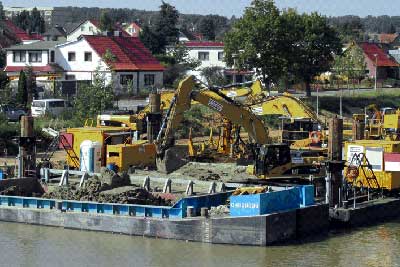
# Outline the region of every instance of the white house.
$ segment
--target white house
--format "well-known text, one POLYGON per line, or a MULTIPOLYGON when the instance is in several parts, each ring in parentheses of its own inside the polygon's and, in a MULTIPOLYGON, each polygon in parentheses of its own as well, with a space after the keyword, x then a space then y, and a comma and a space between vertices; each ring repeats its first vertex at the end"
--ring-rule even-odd
POLYGON ((74 41, 78 39, 81 35, 96 35, 101 33, 101 32, 98 27, 98 22, 94 20, 87 20, 78 25, 77 27, 69 32, 67 36, 67 41, 74 41))
POLYGON ((61 77, 61 73, 62 71, 56 63, 55 52, 55 47, 61 42, 53 41, 39 41, 32 43, 15 45, 5 49, 6 51, 6 58, 7 64, 4 70, 11 79, 17 79, 21 70, 24 70, 28 66, 30 66, 35 74, 37 80, 44 80, 53 79, 57 76, 61 77))
MULTIPOLYGON (((199 60, 201 64, 198 68, 187 73, 189 75, 195 75, 199 79, 203 79, 201 72, 203 68, 208 67, 220 67, 224 69, 227 67, 224 61, 223 62, 224 56, 224 44, 220 42, 214 42, 204 41, 206 42, 198 41, 185 41, 181 43, 186 46, 188 50, 188 57, 194 59, 199 60)), ((174 48, 174 46, 167 46, 167 53, 172 51, 174 48)))
POLYGON ((56 56, 58 65, 64 70, 64 80, 92 80, 95 72, 99 71, 104 74, 106 79, 114 82, 114 88, 116 92, 129 91, 135 94, 139 93, 142 88, 161 87, 163 84, 163 73, 164 67, 153 57, 151 53, 138 38, 133 37, 113 36, 88 36, 84 35, 77 40, 69 43, 61 44, 56 47, 56 56), (109 56, 108 62, 105 55, 109 56))
POLYGON ((112 82, 115 93, 127 92, 126 93, 138 94, 144 88, 162 87, 163 83, 163 75, 164 67, 153 57, 151 53, 138 38, 134 37, 94 35, 85 35, 80 37, 75 41, 64 43, 57 41, 41 41, 29 44, 13 46, 7 49, 7 64, 4 70, 11 79, 17 80, 19 76, 19 72, 29 66, 31 66, 35 74, 37 81, 42 81, 45 87, 52 85, 52 80, 65 81, 92 81, 94 76, 97 71, 103 74, 107 81, 112 82), (108 54, 108 58, 104 56, 108 54))
MULTIPOLYGON (((68 33, 67 37, 67 41, 74 41, 78 39, 81 35, 99 35, 103 33, 100 29, 100 24, 98 21, 94 20, 86 20, 80 24, 68 33)), ((121 32, 123 36, 127 37, 130 36, 119 24, 115 24, 115 30, 121 32)))
POLYGON ((217 66, 222 68, 226 68, 226 65, 224 61, 224 44, 220 42, 212 42, 206 41, 204 42, 192 41, 182 43, 187 47, 189 51, 189 57, 197 59, 201 61, 200 69, 207 67, 217 66))
POLYGON ((124 29, 130 36, 135 37, 139 37, 140 31, 141 33, 141 28, 137 23, 133 22, 128 24, 124 27, 124 29))

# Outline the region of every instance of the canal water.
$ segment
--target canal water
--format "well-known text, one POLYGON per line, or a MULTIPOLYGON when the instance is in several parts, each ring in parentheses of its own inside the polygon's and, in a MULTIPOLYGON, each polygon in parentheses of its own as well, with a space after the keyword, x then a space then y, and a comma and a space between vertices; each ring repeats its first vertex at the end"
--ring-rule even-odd
POLYGON ((167 240, 128 236, 95 232, 89 232, 57 228, 0 222, 0 266, 119 266, 227 266, 231 267, 246 266, 321 266, 325 267, 342 266, 400 266, 400 220, 394 222, 343 232, 330 233, 328 237, 321 240, 310 240, 303 244, 294 244, 266 247, 250 247, 206 244, 171 240, 167 240))

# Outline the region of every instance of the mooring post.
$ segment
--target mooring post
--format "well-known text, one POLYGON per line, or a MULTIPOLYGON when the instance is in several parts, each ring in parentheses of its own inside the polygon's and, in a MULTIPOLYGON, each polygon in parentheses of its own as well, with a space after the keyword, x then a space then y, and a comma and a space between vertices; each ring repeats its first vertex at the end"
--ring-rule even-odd
POLYGON ((336 117, 329 120, 329 126, 328 153, 328 160, 326 163, 327 170, 326 187, 327 198, 329 198, 329 201, 327 201, 331 207, 340 206, 339 199, 342 201, 343 197, 339 197, 339 188, 342 187, 342 171, 344 167, 344 161, 342 161, 342 152, 343 130, 343 120, 336 117))
POLYGON ((50 170, 49 168, 45 168, 43 169, 44 175, 44 179, 46 183, 48 183, 50 178, 50 170))
POLYGON ((59 186, 69 185, 68 184, 68 178, 69 174, 68 170, 63 170, 60 181, 59 186))
POLYGON ((34 136, 33 126, 34 120, 32 116, 22 116, 20 121, 21 125, 19 141, 18 169, 18 178, 29 176, 34 176, 36 171, 36 154, 35 156, 36 151, 35 146, 36 148, 36 140, 34 136))
POLYGON ((144 180, 143 184, 143 188, 147 191, 150 191, 150 178, 148 175, 144 180))
POLYGON ((216 186, 217 186, 216 182, 212 182, 210 185, 208 192, 208 194, 212 194, 216 193, 216 186))
POLYGON ((187 196, 189 196, 193 195, 194 189, 193 191, 194 185, 194 183, 191 179, 188 183, 186 190, 186 192, 185 192, 187 196))
POLYGON ((84 172, 81 177, 79 185, 79 187, 82 187, 84 185, 84 181, 87 180, 88 176, 88 173, 86 172, 84 172))
POLYGON ((166 179, 163 190, 163 193, 171 193, 172 191, 172 181, 169 177, 168 179, 166 179))

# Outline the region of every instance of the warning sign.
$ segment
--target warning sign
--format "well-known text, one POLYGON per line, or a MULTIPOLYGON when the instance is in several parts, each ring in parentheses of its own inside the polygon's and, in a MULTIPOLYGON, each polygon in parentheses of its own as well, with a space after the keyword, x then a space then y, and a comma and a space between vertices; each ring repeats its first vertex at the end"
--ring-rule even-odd
MULTIPOLYGON (((363 146, 355 145, 350 145, 348 146, 347 155, 347 162, 350 164, 354 154, 364 153, 364 148, 363 146)), ((353 164, 358 164, 355 162, 353 162, 353 164)))

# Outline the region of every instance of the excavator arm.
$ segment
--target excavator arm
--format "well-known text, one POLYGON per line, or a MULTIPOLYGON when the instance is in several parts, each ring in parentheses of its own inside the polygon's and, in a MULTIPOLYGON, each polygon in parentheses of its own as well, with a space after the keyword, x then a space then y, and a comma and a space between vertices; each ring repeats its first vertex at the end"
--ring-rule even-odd
POLYGON ((268 134, 268 129, 264 127, 263 122, 249 109, 234 101, 216 89, 208 88, 198 91, 195 90, 195 80, 192 75, 181 82, 178 88, 164 119, 156 141, 157 149, 157 154, 156 163, 159 171, 168 173, 173 171, 186 163, 182 161, 182 156, 181 151, 176 153, 174 143, 174 130, 180 126, 184 117, 184 113, 190 109, 192 100, 204 105, 216 111, 233 123, 239 125, 245 129, 252 141, 254 164, 254 169, 253 173, 261 177, 266 178, 268 174, 279 175, 284 174, 290 170, 291 166, 290 150, 288 146, 280 144, 276 145, 271 145, 271 140, 268 134))
POLYGON ((284 95, 272 97, 268 97, 261 100, 256 103, 252 103, 251 106, 252 111, 258 115, 281 115, 286 116, 292 118, 309 118, 315 121, 320 122, 316 114, 309 106, 299 99, 289 94, 284 94, 284 95))
POLYGON ((266 144, 271 142, 267 128, 265 128, 263 122, 250 110, 221 93, 217 90, 206 88, 199 91, 195 91, 195 80, 193 76, 190 76, 181 82, 171 103, 170 108, 167 113, 162 124, 160 132, 157 139, 158 147, 160 152, 173 145, 173 133, 180 125, 186 112, 190 109, 192 100, 193 100, 212 109, 220 114, 233 123, 242 126, 254 143, 261 144, 266 144))

